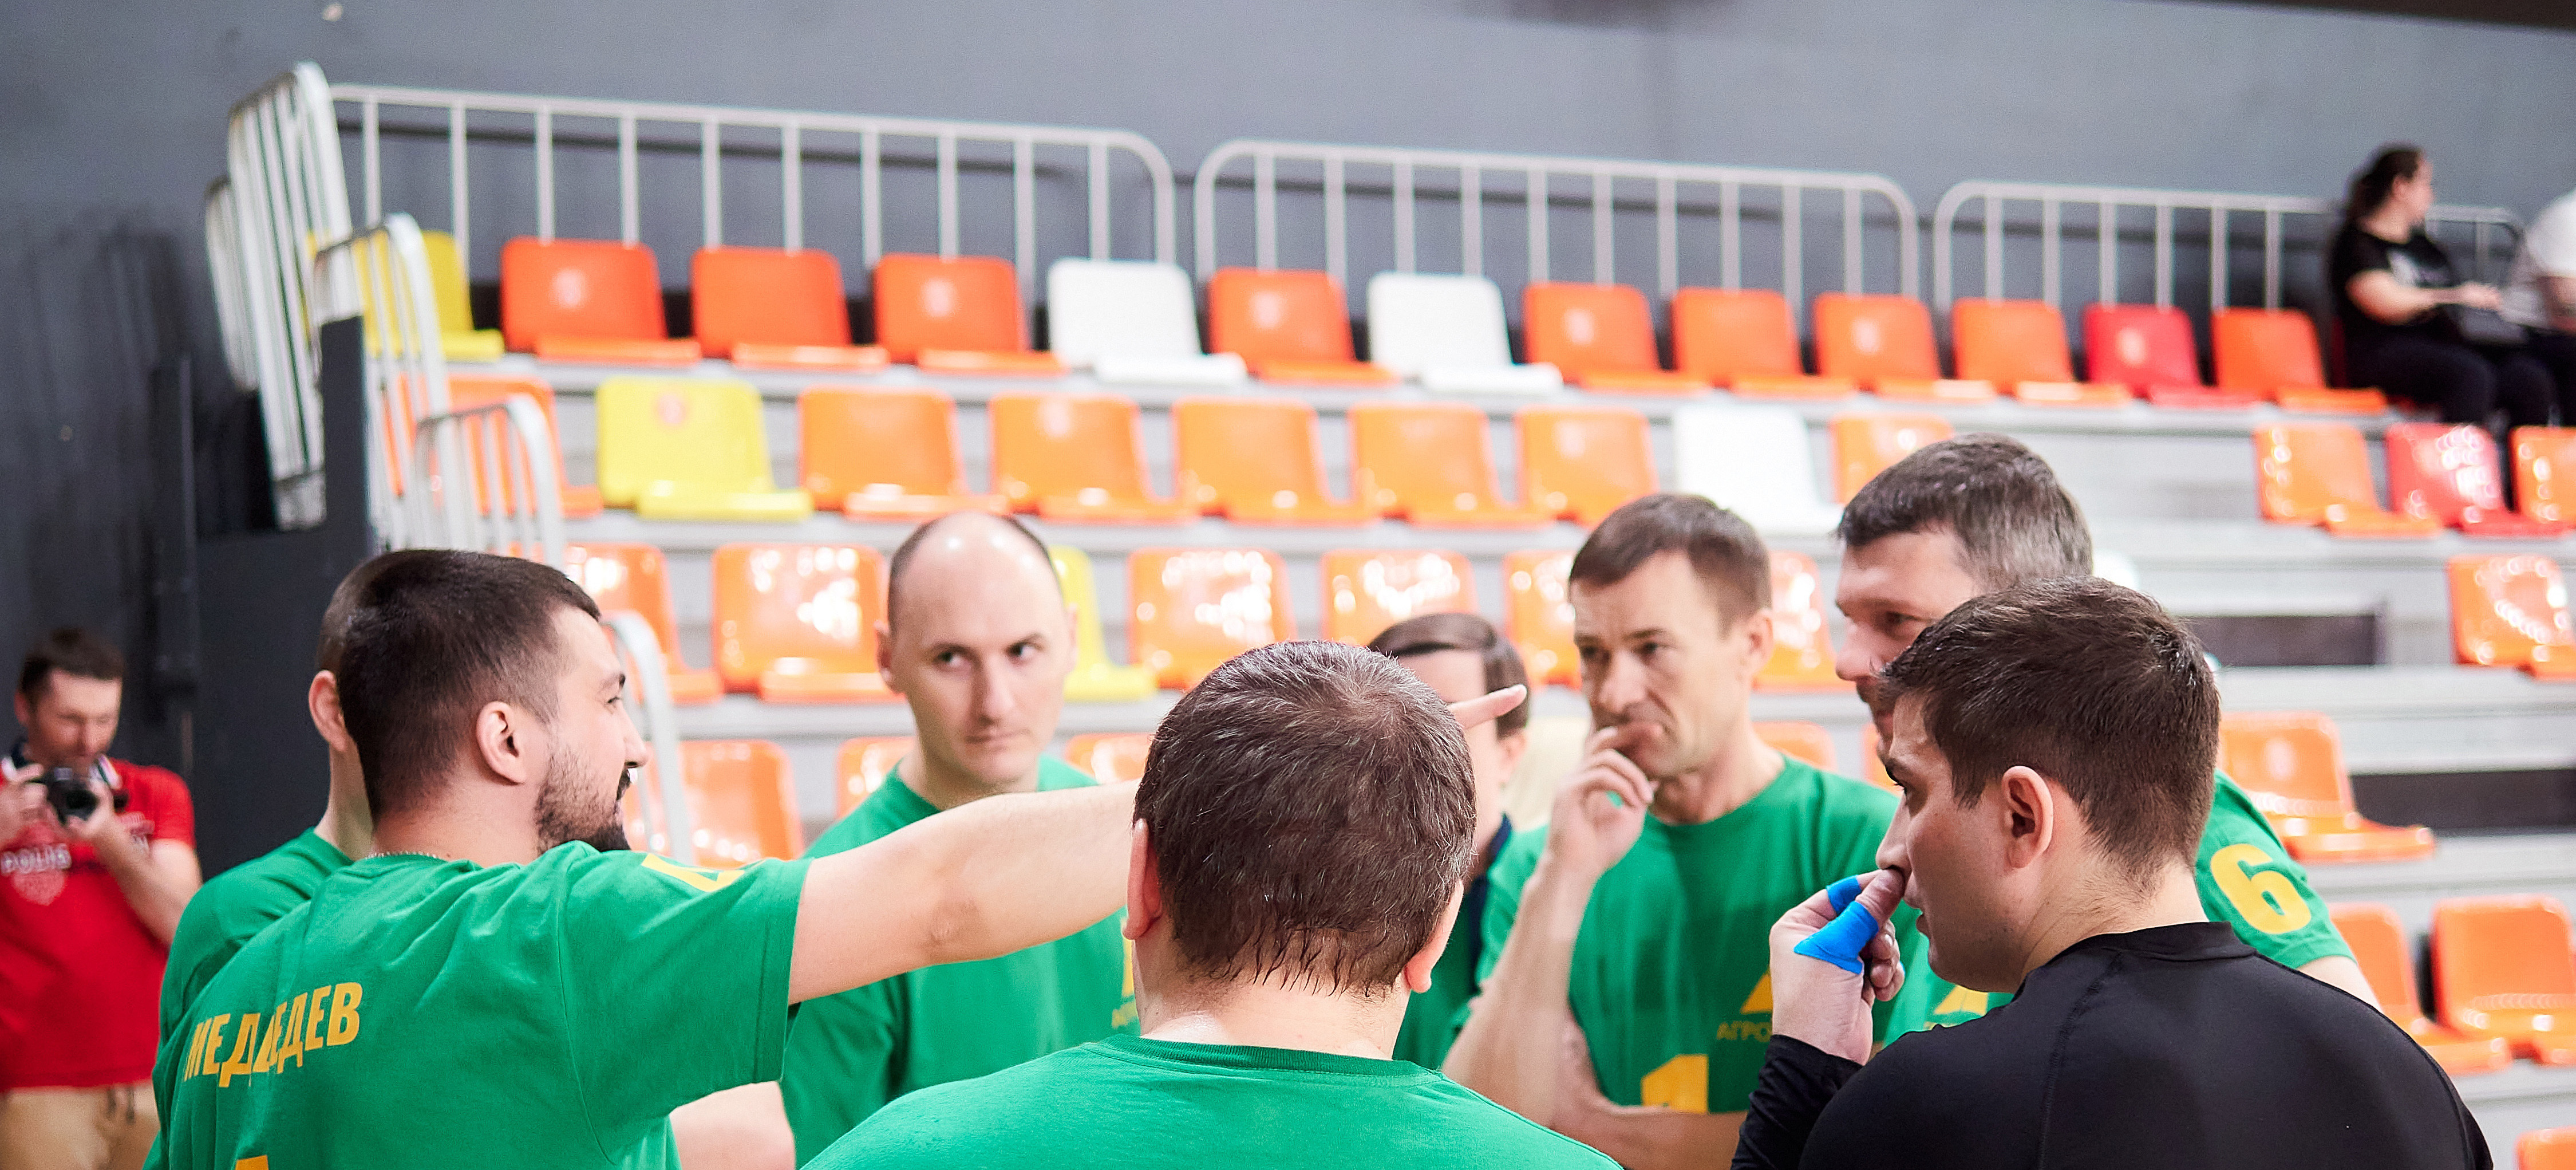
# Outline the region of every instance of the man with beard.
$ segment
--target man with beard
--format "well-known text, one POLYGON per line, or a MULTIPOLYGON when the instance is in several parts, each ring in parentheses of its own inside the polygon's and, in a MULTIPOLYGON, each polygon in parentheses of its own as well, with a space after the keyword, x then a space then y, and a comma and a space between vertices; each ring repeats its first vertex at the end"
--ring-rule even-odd
POLYGON ((345 632, 338 682, 341 712, 375 813, 375 854, 351 864, 238 953, 191 1004, 164 1044, 154 1080, 165 1109, 163 1163, 177 1170, 626 1165, 674 1108, 716 1091, 778 1076, 791 1005, 926 965, 999 956, 1074 931, 1108 916, 1120 902, 1132 785, 993 798, 834 857, 710 871, 624 850, 618 794, 647 753, 622 705, 621 663, 588 595, 557 571, 534 562, 441 550, 413 553, 367 580, 345 632))

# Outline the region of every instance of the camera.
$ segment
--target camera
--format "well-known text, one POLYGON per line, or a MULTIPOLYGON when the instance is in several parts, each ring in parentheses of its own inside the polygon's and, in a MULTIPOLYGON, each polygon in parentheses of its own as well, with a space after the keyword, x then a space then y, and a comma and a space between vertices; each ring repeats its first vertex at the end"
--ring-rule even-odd
MULTIPOLYGON (((98 799, 86 774, 68 767, 55 767, 34 781, 45 787, 47 800, 60 820, 67 822, 88 817, 97 811, 98 799)), ((128 799, 123 791, 114 792, 114 805, 121 812, 128 799)))

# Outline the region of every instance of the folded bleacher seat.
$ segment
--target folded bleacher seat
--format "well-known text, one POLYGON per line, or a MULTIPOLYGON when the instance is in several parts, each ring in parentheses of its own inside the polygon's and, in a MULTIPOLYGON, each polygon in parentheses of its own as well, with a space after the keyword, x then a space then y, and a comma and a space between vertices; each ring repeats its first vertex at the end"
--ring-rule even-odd
POLYGON ((817 249, 791 250, 730 246, 701 249, 692 259, 692 314, 697 341, 709 355, 728 358, 740 368, 861 372, 882 369, 890 360, 882 346, 852 346, 846 294, 839 265, 830 253, 817 249))
POLYGON ((858 737, 844 741, 836 755, 835 820, 847 816, 894 775, 902 759, 914 750, 916 743, 912 736, 893 737, 858 737))
POLYGON ((2446 563, 2456 659, 2466 665, 2518 667, 2545 681, 2576 681, 2576 629, 2572 629, 2564 578, 2554 561, 2538 555, 2453 557, 2446 563))
POLYGON ((1244 360, 1234 353, 1201 353, 1192 283, 1179 267, 1173 264, 1064 258, 1051 263, 1047 275, 1051 351, 1069 367, 1090 369, 1105 383, 1225 388, 1242 384, 1247 378, 1244 360))
POLYGON ((588 591, 603 611, 627 610, 639 613, 653 630, 664 659, 671 700, 678 705, 710 704, 720 698, 724 688, 713 671, 687 669, 679 649, 675 616, 663 554, 651 544, 588 542, 567 547, 563 571, 588 591))
POLYGON ((872 549, 847 545, 728 544, 714 551, 712 599, 716 670, 729 691, 757 693, 764 701, 796 703, 895 700, 878 673, 875 629, 885 615, 885 579, 880 559, 872 549))
POLYGON ((2402 515, 2379 506, 2364 438, 2357 428, 2344 424, 2304 423, 2257 426, 2254 431, 2258 476, 2258 496, 2263 516, 2272 521, 2323 526, 2333 535, 2370 538, 2423 538, 2437 535, 2442 527, 2435 521, 2402 515))
POLYGON ((1942 377, 1928 309, 1920 301, 1905 296, 1828 293, 1815 297, 1812 314, 1818 375, 1848 378, 1884 398, 1914 401, 1980 402, 1996 397, 1992 383, 1942 377))
POLYGON ((1117 665, 1106 654, 1102 620, 1089 556, 1078 549, 1059 545, 1049 547, 1050 560, 1075 622, 1076 664, 1066 681, 1065 697, 1079 702, 1132 702, 1151 697, 1158 687, 1153 672, 1142 667, 1117 665))
POLYGON ((2125 407, 2133 398, 2125 383, 2075 381, 2063 319, 2055 307, 2043 301, 1967 299, 1952 305, 1951 319, 1957 374, 1962 379, 1987 382, 2003 389, 2025 404, 2048 406, 2125 407))
POLYGON ((2254 395, 2211 388, 2202 382, 2192 324, 2180 308, 2096 303, 2087 307, 2083 318, 2088 373, 2093 382, 2124 384, 2133 394, 2161 407, 2184 409, 2246 409, 2260 399, 2254 395))
POLYGON ((1325 485, 1316 411, 1302 402, 1286 399, 1192 397, 1171 406, 1178 494, 1184 503, 1203 512, 1222 515, 1238 524, 1362 525, 1378 520, 1378 511, 1361 500, 1335 500, 1325 485))
POLYGON ((1366 291, 1371 360, 1438 393, 1533 394, 1554 392, 1563 386, 1560 371, 1546 364, 1515 365, 1511 359, 1508 330, 1499 289, 1487 278, 1389 272, 1373 276, 1366 291))
POLYGON ((1297 637, 1282 564, 1275 554, 1262 549, 1148 548, 1129 554, 1130 660, 1153 671, 1164 689, 1188 689, 1229 658, 1251 649, 1297 637))
POLYGON ((2414 975, 2414 957, 2404 927, 2388 906, 2364 903, 2331 906, 2331 920, 2352 950, 2381 1010, 2422 1045, 2446 1071, 2456 1076, 2500 1071, 2510 1066, 2513 1058, 2509 1042, 2497 1037, 2473 1037, 2433 1022, 2423 1013, 2414 975))
POLYGON ((1030 351, 1028 325, 1012 263, 994 257, 972 256, 947 257, 893 252, 881 258, 872 276, 876 337, 892 361, 913 363, 926 371, 955 374, 1045 378, 1061 376, 1064 364, 1053 354, 1030 351))
POLYGON ((852 519, 925 520, 959 510, 1008 511, 1010 501, 999 495, 969 491, 957 439, 954 402, 938 391, 880 387, 815 386, 798 396, 800 481, 820 507, 837 508, 852 519))
POLYGON ((1346 414, 1353 444, 1354 498, 1383 515, 1427 527, 1535 527, 1551 522, 1552 513, 1527 501, 1515 505, 1501 499, 1488 436, 1488 418, 1482 409, 1460 403, 1373 402, 1354 405, 1346 414))
POLYGON ((2508 539, 2554 539, 2565 534, 2568 526, 2513 513, 2505 505, 2498 459, 2493 439, 2483 427, 2465 424, 2392 423, 2384 434, 2390 497, 2394 509, 2405 515, 2431 519, 2473 537, 2508 539))
POLYGON ((2518 1055, 2550 1065, 2576 1064, 2576 948, 2571 948, 2569 916, 2558 900, 2541 895, 2448 899, 2435 907, 2432 934, 2433 985, 2442 1022, 2471 1035, 2504 1038, 2518 1055))
POLYGON ((778 490, 773 479, 758 392, 747 383, 728 380, 620 376, 602 381, 596 392, 599 488, 606 506, 630 508, 646 519, 800 521, 812 513, 812 498, 802 490, 778 490))
POLYGON ((1835 455, 1836 499, 1847 502, 1875 476, 1919 448, 1953 437, 1953 428, 1946 419, 1932 415, 1877 413, 1839 414, 1829 422, 1835 455))
POLYGON ((1526 353, 1532 362, 1554 365, 1566 379, 1587 390, 1628 393, 1701 394, 1709 389, 1709 380, 1694 374, 1662 369, 1651 312, 1640 290, 1622 285, 1534 281, 1523 288, 1523 327, 1526 353))
POLYGON ((1590 528, 1623 504, 1659 490, 1646 417, 1626 408, 1592 406, 1525 407, 1517 416, 1522 500, 1590 528))
POLYGON ((648 247, 620 242, 519 237, 506 241, 501 254, 502 331, 509 350, 533 353, 544 360, 635 365, 690 365, 700 360, 701 351, 695 339, 667 337, 656 259, 648 247))
POLYGON ((2328 389, 2313 321, 2303 312, 2293 309, 2278 310, 2227 308, 2212 313, 2212 329, 2217 381, 2221 388, 2276 401, 2283 410, 2374 415, 2387 410, 2386 397, 2376 389, 2328 389))
POLYGON ((1676 456, 1673 490, 1702 495, 1743 517, 1765 534, 1819 535, 1833 531, 1840 518, 1840 508, 1824 501, 1818 489, 1806 423, 1796 412, 1780 406, 1693 406, 1674 411, 1672 424, 1676 456))
POLYGON ((1507 553, 1504 564, 1506 603, 1503 631, 1519 651, 1532 685, 1580 686, 1579 657, 1573 643, 1573 618, 1568 592, 1572 553, 1560 550, 1525 550, 1507 553))
POLYGON ((1678 289, 1670 304, 1675 368, 1725 387, 1738 396, 1760 398, 1842 398, 1857 392, 1852 377, 1809 375, 1802 364, 1796 327, 1787 300, 1775 290, 1678 289))
POLYGON ((1834 673, 1835 654, 1828 635, 1820 577, 1813 561, 1802 554, 1775 549, 1771 553, 1773 653, 1754 680, 1757 690, 1849 690, 1853 687, 1834 673))
POLYGON ((991 435, 993 485, 1015 510, 1036 513, 1048 519, 1116 523, 1185 523, 1198 516, 1190 503, 1153 496, 1147 481, 1138 409, 1134 401, 1114 395, 1053 392, 998 394, 987 401, 986 416, 991 435))
POLYGON ((1210 350, 1239 355, 1255 376, 1272 383, 1354 387, 1386 386, 1401 379, 1383 365, 1355 360, 1351 323, 1343 288, 1325 272, 1221 267, 1208 283, 1210 350))
POLYGON ((2390 826, 2364 819, 2357 811, 2334 723, 2324 715, 2301 712, 2229 714, 2222 719, 2221 765, 2274 824, 2294 859, 2304 863, 2406 860, 2430 855, 2435 846, 2434 834, 2424 826, 2390 826))
POLYGON ((1361 646, 1396 623, 1420 614, 1475 611, 1472 568, 1466 558, 1451 551, 1333 550, 1322 556, 1323 638, 1361 646))

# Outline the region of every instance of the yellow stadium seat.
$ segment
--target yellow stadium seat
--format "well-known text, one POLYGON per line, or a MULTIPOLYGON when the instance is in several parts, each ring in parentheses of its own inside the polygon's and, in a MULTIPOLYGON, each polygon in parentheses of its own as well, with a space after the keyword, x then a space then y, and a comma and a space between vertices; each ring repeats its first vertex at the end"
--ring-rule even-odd
POLYGON ((1110 733, 1074 736, 1069 740, 1064 754, 1068 763, 1104 784, 1129 782, 1142 779, 1153 736, 1149 733, 1110 733))
POLYGON ((812 514, 811 496, 803 490, 780 491, 775 487, 762 422, 759 393, 747 383, 728 380, 616 377, 605 380, 596 391, 598 436, 597 462, 600 493, 607 506, 632 508, 646 519, 800 521, 812 514))
POLYGON ((496 329, 473 329, 467 278, 453 236, 445 232, 424 230, 420 233, 426 254, 435 305, 442 333, 442 351, 447 361, 484 362, 497 361, 504 352, 502 333, 496 329))
POLYGON ((1050 546, 1049 556, 1067 601, 1073 612, 1077 655, 1075 668, 1066 681, 1065 694, 1068 699, 1084 702, 1130 702, 1148 698, 1158 689, 1153 671, 1141 667, 1117 665, 1108 659, 1093 574, 1088 556, 1080 550, 1063 546, 1050 546))
POLYGON ((846 740, 838 751, 836 773, 836 818, 846 816, 893 776, 900 761, 913 750, 916 741, 911 737, 863 737, 846 740))

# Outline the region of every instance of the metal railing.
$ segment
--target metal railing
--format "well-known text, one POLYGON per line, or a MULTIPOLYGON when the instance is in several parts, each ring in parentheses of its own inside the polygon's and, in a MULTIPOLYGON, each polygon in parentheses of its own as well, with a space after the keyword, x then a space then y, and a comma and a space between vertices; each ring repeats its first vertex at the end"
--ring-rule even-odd
POLYGON ((685 763, 668 688, 666 662, 656 635, 645 617, 631 611, 611 611, 603 615, 625 666, 630 713, 651 750, 652 758, 641 776, 633 777, 645 829, 641 839, 630 840, 631 848, 664 854, 686 865, 696 863, 695 835, 685 789, 685 763))
POLYGON ((861 260, 871 270, 884 252, 884 172, 889 161, 911 163, 913 155, 888 155, 888 140, 926 143, 935 175, 938 252, 953 257, 960 248, 960 144, 1009 146, 1014 251, 1024 298, 1037 288, 1037 152, 1041 147, 1084 150, 1089 257, 1112 259, 1112 153, 1131 155, 1146 173, 1152 201, 1153 259, 1169 262, 1175 250, 1175 199, 1170 165, 1156 146, 1133 132, 1104 129, 865 116, 848 114, 346 84, 330 88, 332 99, 355 105, 364 207, 370 221, 382 216, 384 113, 390 108, 434 111, 443 116, 448 173, 448 223, 462 256, 472 264, 469 141, 527 142, 532 148, 537 236, 552 240, 558 220, 557 149, 577 136, 563 122, 587 122, 613 127, 621 240, 631 244, 641 239, 643 201, 638 169, 650 128, 676 125, 697 138, 703 244, 716 247, 727 239, 722 169, 726 153, 744 153, 724 142, 727 129, 776 132, 784 247, 807 248, 804 168, 811 158, 847 159, 854 147, 858 184, 861 260), (509 130, 472 124, 476 115, 513 115, 509 130))
POLYGON ((565 548, 554 442, 543 412, 528 395, 514 394, 504 400, 427 416, 416 425, 401 505, 407 545, 470 549, 560 565, 565 548))
POLYGON ((237 390, 255 393, 260 383, 247 301, 236 208, 229 179, 218 179, 208 187, 203 219, 219 332, 227 369, 237 390))
POLYGON ((1728 289, 1743 287, 1744 189, 1778 191, 1776 215, 1781 241, 1780 292, 1802 313, 1806 294, 1805 192, 1840 193, 1841 289, 1864 290, 1864 237, 1871 224, 1865 205, 1872 198, 1884 203, 1897 240, 1896 291, 1915 296, 1918 282, 1918 220, 1910 199, 1893 181, 1877 175, 1514 154, 1335 145, 1238 139, 1219 144, 1198 166, 1193 194, 1197 272, 1204 280, 1220 263, 1217 191, 1230 165, 1250 162, 1255 265, 1266 270, 1279 266, 1279 164, 1283 161, 1321 166, 1325 270, 1347 287, 1351 284, 1349 208, 1356 167, 1383 176, 1393 213, 1394 270, 1411 273, 1418 262, 1418 205, 1428 195, 1452 198, 1458 203, 1463 273, 1484 275, 1483 211, 1488 201, 1522 203, 1529 280, 1550 278, 1550 209, 1567 204, 1590 208, 1591 280, 1612 284, 1621 186, 1631 188, 1630 207, 1643 208, 1651 188, 1658 290, 1667 297, 1682 285, 1680 227, 1685 217, 1713 217, 1718 235, 1717 284, 1728 289), (1568 196, 1555 191, 1559 178, 1584 181, 1584 193, 1568 196), (1497 177, 1519 180, 1517 191, 1489 192, 1486 182, 1497 177), (1425 180, 1445 175, 1452 181, 1426 190, 1425 180))
MULTIPOLYGON (((2005 235, 2012 230, 2011 204, 2037 204, 2040 300, 2062 308, 2065 211, 2071 207, 2091 209, 2097 284, 2094 302, 2118 304, 2122 211, 2141 208, 2152 212, 2153 302, 2158 307, 2171 307, 2175 291, 2176 212, 2197 212, 2205 219, 2210 308, 2226 308, 2231 302, 2231 263, 2240 242, 2230 223, 2238 215, 2259 218, 2263 308, 2280 308, 2284 255, 2292 228, 2319 245, 2331 236, 2341 205, 2329 200, 2287 196, 1971 180, 1950 187, 1937 204, 1931 221, 1935 308, 1946 310, 1956 297, 1955 235, 1961 213, 1972 203, 1979 204, 1984 298, 1999 299, 2005 295, 2008 271, 2005 235)), ((2442 205, 2432 209, 2428 225, 2467 224, 2473 231, 2473 263, 2483 272, 2496 229, 2511 237, 2519 234, 2519 219, 2508 209, 2442 205)))
POLYGON ((321 522, 323 449, 311 301, 306 285, 317 246, 351 234, 346 187, 328 87, 318 67, 304 62, 237 104, 230 113, 227 166, 244 329, 261 398, 279 522, 285 528, 308 527, 321 522))

